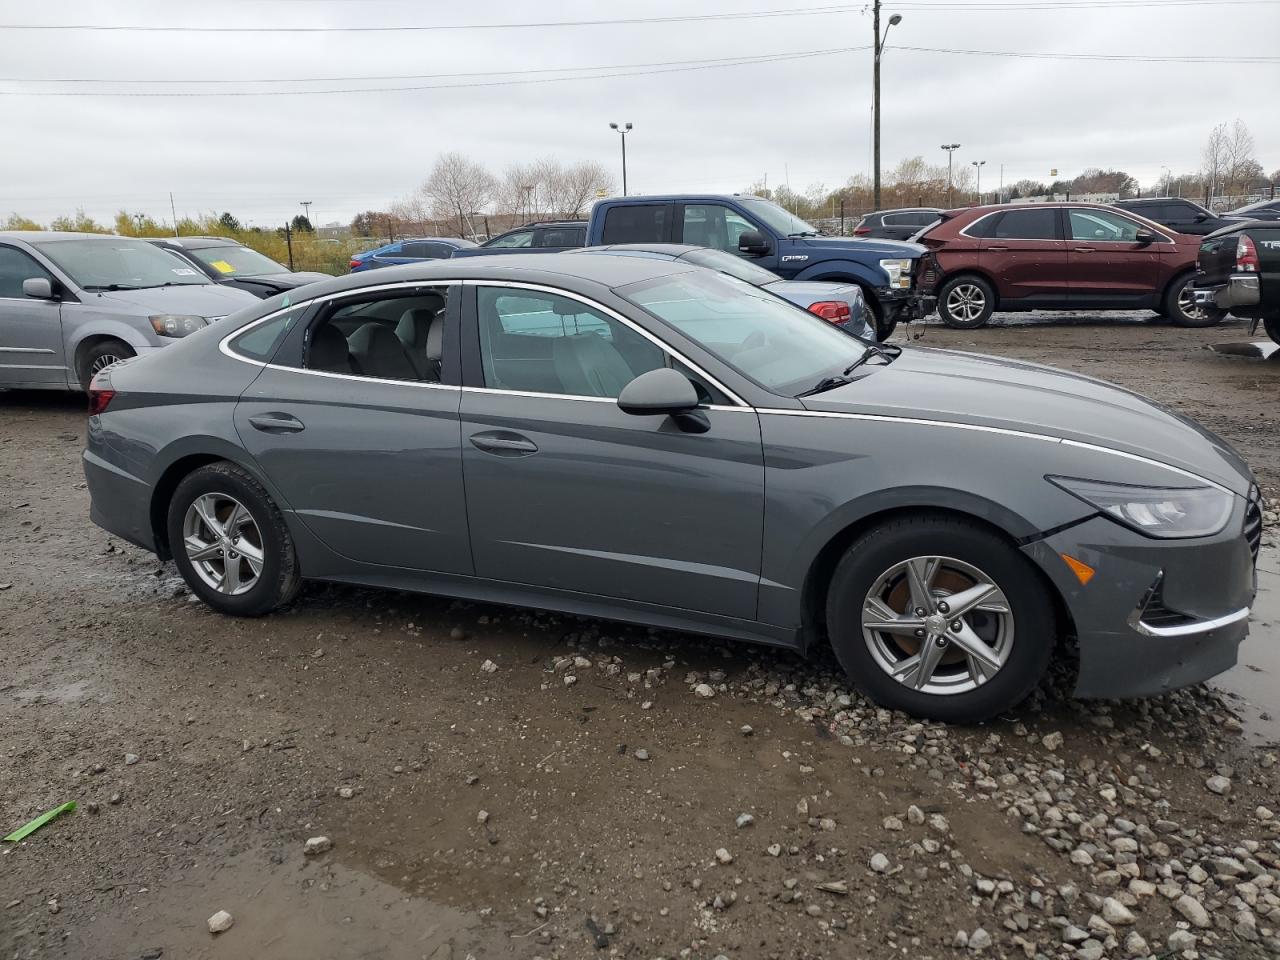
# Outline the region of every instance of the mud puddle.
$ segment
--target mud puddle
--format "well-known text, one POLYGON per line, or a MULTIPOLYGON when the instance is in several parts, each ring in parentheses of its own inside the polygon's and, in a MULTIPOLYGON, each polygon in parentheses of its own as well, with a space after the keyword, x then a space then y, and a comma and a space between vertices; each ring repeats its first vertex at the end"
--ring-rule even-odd
POLYGON ((1240 648, 1238 663, 1233 669, 1214 680, 1211 684, 1237 697, 1246 732, 1253 740, 1269 743, 1280 743, 1280 557, 1275 550, 1263 550, 1258 563, 1258 592, 1252 611, 1250 633, 1240 648))

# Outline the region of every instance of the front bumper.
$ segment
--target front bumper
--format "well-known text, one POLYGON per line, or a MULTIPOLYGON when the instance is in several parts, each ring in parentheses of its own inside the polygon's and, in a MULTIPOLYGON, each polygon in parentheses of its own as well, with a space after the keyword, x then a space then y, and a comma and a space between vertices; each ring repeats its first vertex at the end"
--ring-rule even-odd
POLYGON ((1260 304, 1260 278, 1255 275, 1232 275, 1227 283, 1193 290, 1196 307, 1208 307, 1215 306, 1220 309, 1227 310, 1243 307, 1251 307, 1260 304))
POLYGON ((1248 633, 1248 614, 1256 590, 1255 517, 1260 532, 1260 503, 1240 499, 1226 528, 1217 536, 1184 540, 1152 540, 1099 516, 1023 548, 1052 581, 1065 603, 1079 646, 1079 671, 1075 693, 1080 697, 1114 698, 1153 695, 1203 681, 1235 665, 1238 647, 1248 633), (1083 585, 1061 557, 1065 554, 1094 568, 1094 576, 1083 585))
POLYGON ((876 291, 877 298, 887 317, 899 321, 906 322, 925 318, 934 312, 937 307, 936 297, 915 291, 884 287, 876 291))

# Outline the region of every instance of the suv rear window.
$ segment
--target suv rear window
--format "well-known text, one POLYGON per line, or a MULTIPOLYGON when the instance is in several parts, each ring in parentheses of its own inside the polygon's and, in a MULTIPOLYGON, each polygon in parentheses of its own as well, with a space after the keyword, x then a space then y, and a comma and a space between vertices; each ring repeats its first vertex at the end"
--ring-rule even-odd
POLYGON ((618 205, 606 212, 602 240, 603 244, 646 242, 666 242, 668 238, 670 204, 618 205))
POLYGON ((995 225, 994 232, 988 235, 994 238, 1032 240, 1059 240, 1058 223, 1058 212, 1056 208, 1037 209, 1013 210, 1005 212, 995 225))

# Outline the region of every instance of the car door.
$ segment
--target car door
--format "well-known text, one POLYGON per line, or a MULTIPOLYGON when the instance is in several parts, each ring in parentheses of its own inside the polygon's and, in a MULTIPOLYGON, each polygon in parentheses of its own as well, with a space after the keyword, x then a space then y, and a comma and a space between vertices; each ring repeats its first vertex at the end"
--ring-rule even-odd
POLYGON ((1139 242, 1136 235, 1151 228, 1116 211, 1089 207, 1071 207, 1065 209, 1070 253, 1071 308, 1117 309, 1136 308, 1153 305, 1161 275, 1160 263, 1162 249, 1172 249, 1172 242, 1159 233, 1154 243, 1139 242))
POLYGON ((22 291, 25 279, 46 278, 56 288, 58 283, 49 272, 27 253, 11 245, 0 244, 0 385, 37 384, 67 384, 68 380, 61 320, 61 303, 55 300, 42 300, 29 297, 22 291))
MULTIPOLYGON (((457 324, 460 286, 409 284, 375 293, 332 298, 307 311, 239 401, 233 418, 241 441, 306 528, 329 549, 343 558, 393 568, 470 575, 472 570, 462 482, 458 419, 457 324)), ((238 351, 238 336, 227 348, 238 351)))
POLYGON ((1029 204, 992 215, 993 221, 978 220, 965 231, 979 238, 979 265, 996 281, 999 300, 1004 304, 1014 301, 1024 308, 1060 308, 1067 303, 1071 283, 1067 247, 1062 237, 1059 208, 1029 204))
POLYGON ((683 609, 742 619, 754 619, 759 582, 765 470, 757 415, 615 313, 576 295, 536 285, 483 283, 469 287, 464 338, 465 380, 462 403, 462 444, 472 548, 478 577, 683 609), (670 417, 627 415, 616 404, 617 393, 636 375, 663 365, 676 365, 702 383, 707 431, 689 433, 670 417))

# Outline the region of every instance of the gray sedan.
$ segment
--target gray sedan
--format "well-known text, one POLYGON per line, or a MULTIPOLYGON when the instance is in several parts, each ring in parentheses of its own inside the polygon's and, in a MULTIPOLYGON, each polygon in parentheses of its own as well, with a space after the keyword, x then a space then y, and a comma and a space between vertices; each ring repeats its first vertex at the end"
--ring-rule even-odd
POLYGON ((753 641, 803 652, 828 642, 857 685, 882 705, 958 722, 988 718, 1016 704, 1037 684, 1059 642, 1074 637, 1080 695, 1106 697, 1154 693, 1201 680, 1229 667, 1247 630, 1262 517, 1250 469, 1223 441, 1186 419, 1106 383, 1038 366, 944 351, 867 344, 749 284, 693 265, 645 258, 553 254, 411 265, 307 285, 304 300, 268 299, 163 351, 110 367, 93 382, 85 466, 96 523, 176 563, 197 597, 227 615, 262 615, 293 599, 305 577, 550 609, 753 641))

